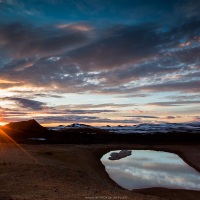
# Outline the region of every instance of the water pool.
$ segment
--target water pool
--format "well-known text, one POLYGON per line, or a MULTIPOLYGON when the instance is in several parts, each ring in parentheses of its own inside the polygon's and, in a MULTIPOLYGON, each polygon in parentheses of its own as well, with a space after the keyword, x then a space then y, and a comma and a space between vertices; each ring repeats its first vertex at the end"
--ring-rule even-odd
POLYGON ((150 188, 157 187, 177 189, 200 190, 200 173, 194 169, 186 163, 177 155, 173 153, 164 152, 160 151, 142 150, 132 150, 130 155, 120 159, 116 160, 109 159, 112 154, 115 153, 114 155, 121 152, 120 150, 109 152, 102 157, 101 161, 105 167, 106 170, 112 180, 122 187, 129 190, 138 189, 150 188))

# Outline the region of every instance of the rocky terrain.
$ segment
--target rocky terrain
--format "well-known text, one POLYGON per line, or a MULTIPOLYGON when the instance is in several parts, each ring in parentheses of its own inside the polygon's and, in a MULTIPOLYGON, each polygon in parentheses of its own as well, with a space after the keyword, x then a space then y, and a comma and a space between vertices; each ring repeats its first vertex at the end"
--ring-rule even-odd
POLYGON ((130 151, 129 150, 139 149, 158 150, 177 153, 185 161, 191 166, 200 172, 200 156, 199 158, 200 145, 199 134, 182 133, 154 134, 117 134, 95 127, 72 126, 67 129, 57 130, 50 130, 43 127, 34 120, 28 120, 30 121, 11 123, 0 128, 0 200, 31 200, 36 199, 40 200, 89 199, 115 199, 156 200, 160 199, 187 200, 195 200, 200 199, 200 191, 178 190, 159 188, 152 188, 140 190, 128 191, 121 188, 112 181, 107 174, 103 165, 100 160, 103 155, 112 150, 122 150, 120 155, 117 155, 117 159, 128 156, 130 151))
POLYGON ((24 144, 20 146, 23 150, 14 144, 7 143, 3 144, 1 142, 0 151, 0 181, 1 185, 0 190, 0 199, 3 200, 45 200, 88 199, 122 199, 145 200, 171 199, 176 200, 195 200, 200 199, 200 192, 196 191, 164 189, 156 188, 142 190, 128 191, 119 187, 109 178, 100 159, 104 154, 112 150, 123 149, 150 149, 161 150, 178 153, 184 160, 196 169, 200 171, 200 156, 199 158, 200 145, 154 145, 150 146, 142 145, 129 145, 125 144, 117 145, 108 145, 102 144, 96 145, 76 145, 64 144, 30 145, 24 144))

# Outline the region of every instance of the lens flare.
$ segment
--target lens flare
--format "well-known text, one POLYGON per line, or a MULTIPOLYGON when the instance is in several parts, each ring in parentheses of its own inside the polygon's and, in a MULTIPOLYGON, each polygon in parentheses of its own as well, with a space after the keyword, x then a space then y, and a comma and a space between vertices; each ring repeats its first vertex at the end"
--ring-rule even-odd
POLYGON ((12 142, 13 143, 21 150, 33 160, 36 162, 39 162, 30 154, 20 145, 13 139, 1 129, 0 128, 0 133, 4 138, 5 136, 5 139, 12 142))

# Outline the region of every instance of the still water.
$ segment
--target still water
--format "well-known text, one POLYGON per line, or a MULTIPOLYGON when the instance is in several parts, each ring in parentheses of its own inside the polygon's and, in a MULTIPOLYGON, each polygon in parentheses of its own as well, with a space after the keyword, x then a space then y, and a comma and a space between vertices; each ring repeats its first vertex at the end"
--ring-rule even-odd
POLYGON ((102 157, 101 161, 105 167, 106 170, 112 180, 122 187, 129 190, 138 189, 158 187, 178 189, 196 190, 200 190, 200 173, 191 167, 181 159, 178 155, 171 153, 159 151, 143 150, 133 150, 130 156, 116 160, 109 159, 113 153, 118 153, 121 151, 115 151, 109 152, 102 157))

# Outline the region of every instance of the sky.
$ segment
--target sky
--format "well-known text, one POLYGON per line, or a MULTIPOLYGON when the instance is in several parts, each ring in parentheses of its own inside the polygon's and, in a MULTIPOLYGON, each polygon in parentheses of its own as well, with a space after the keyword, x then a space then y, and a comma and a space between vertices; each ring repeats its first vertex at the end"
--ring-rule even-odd
POLYGON ((35 118, 40 123, 47 126, 52 126, 61 124, 82 123, 96 125, 131 125, 143 123, 159 123, 200 122, 200 0, 194 0, 28 0, 0 0, 0 124, 5 124, 12 121, 21 121, 35 118))

